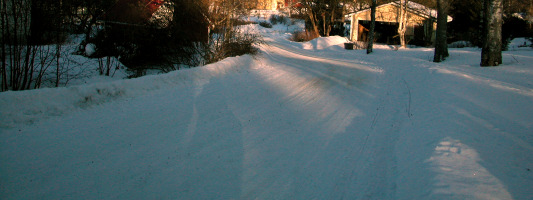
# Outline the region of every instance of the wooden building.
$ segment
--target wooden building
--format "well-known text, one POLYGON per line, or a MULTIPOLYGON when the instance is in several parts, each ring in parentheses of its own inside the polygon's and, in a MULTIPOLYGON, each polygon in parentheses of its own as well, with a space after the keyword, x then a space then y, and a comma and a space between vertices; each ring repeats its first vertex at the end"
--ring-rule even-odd
POLYGON ((183 36, 191 39, 195 41, 199 41, 208 42, 209 32, 209 20, 203 14, 194 9, 190 9, 185 6, 195 6, 185 1, 180 1, 178 5, 174 5, 172 2, 163 0, 118 0, 116 4, 109 9, 101 18, 99 22, 103 24, 106 29, 113 29, 127 36, 137 36, 141 33, 146 34, 148 31, 142 29, 159 29, 168 27, 173 20, 174 22, 173 28, 180 29, 183 36), (175 8, 187 10, 187 12, 173 12, 175 8))
MULTIPOLYGON (((435 35, 437 11, 420 4, 410 1, 407 6, 407 23, 406 40, 412 44, 423 45, 431 45, 435 40, 435 35)), ((376 11, 376 39, 378 43, 396 44, 399 40, 397 31, 399 19, 400 7, 400 1, 393 2, 377 6, 376 11)), ((371 18, 371 9, 366 9, 350 14, 349 17, 351 22, 349 38, 352 41, 367 41, 371 18)), ((448 17, 448 22, 452 21, 452 17, 448 17)))
POLYGON ((254 4, 250 7, 252 7, 252 9, 261 10, 281 10, 287 8, 296 6, 299 2, 298 0, 256 0, 257 2, 250 1, 251 4, 254 4))

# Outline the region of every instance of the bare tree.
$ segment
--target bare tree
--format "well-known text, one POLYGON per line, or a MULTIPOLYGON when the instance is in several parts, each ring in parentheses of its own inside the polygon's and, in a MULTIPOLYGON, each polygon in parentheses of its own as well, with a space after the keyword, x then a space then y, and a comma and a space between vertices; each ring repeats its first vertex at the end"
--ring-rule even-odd
POLYGON ((336 18, 340 14, 342 14, 342 10, 339 7, 344 0, 302 0, 301 2, 304 8, 305 14, 307 16, 307 20, 311 26, 311 27, 307 29, 311 29, 311 32, 324 36, 329 36, 336 18))
POLYGON ((319 28, 319 18, 321 11, 320 7, 316 7, 319 5, 317 5, 311 0, 304 0, 303 2, 302 0, 302 4, 304 8, 305 16, 306 14, 307 16, 308 21, 311 25, 311 32, 317 36, 320 32, 318 26, 319 28))
POLYGON ((405 47, 407 46, 406 37, 406 33, 408 24, 407 17, 407 10, 409 1, 407 0, 400 0, 400 6, 398 18, 398 24, 399 22, 398 28, 398 32, 400 39, 401 47, 405 47))
POLYGON ((344 0, 330 0, 329 5, 329 9, 326 10, 328 14, 324 15, 323 14, 324 33, 325 36, 330 36, 330 34, 332 30, 333 25, 335 22, 336 18, 338 14, 342 14, 342 11, 339 7, 343 1, 344 0), (326 19, 326 17, 329 13, 329 19, 326 19))
POLYGON ((78 10, 72 6, 71 1, 57 0, 3 0, 0 4, 0 10, 1 32, 0 36, 1 60, 2 66, 0 71, 1 79, 1 84, 0 91, 15 90, 22 90, 35 89, 41 87, 43 81, 50 81, 51 86, 58 86, 64 77, 68 79, 69 67, 64 63, 66 54, 64 53, 63 42, 70 30, 74 21, 70 21, 69 17, 78 10), (55 68, 54 73, 47 73, 48 69, 52 70, 55 68))
POLYGON ((30 22, 31 24, 31 4, 29 1, 13 0, 3 0, 0 7, 2 26, 2 35, 0 35, 2 42, 0 45, 2 46, 2 67, 1 74, 2 80, 1 91, 12 90, 21 90, 30 89, 33 81, 34 64, 37 46, 28 44, 31 38, 30 22))
POLYGON ((235 23, 239 18, 248 12, 247 7, 247 0, 207 0, 209 3, 209 9, 206 10, 205 16, 207 16, 213 30, 209 34, 209 40, 207 43, 203 43, 203 48, 200 48, 198 54, 202 55, 205 63, 210 63, 215 62, 227 57, 248 54, 255 54, 257 51, 252 44, 257 43, 261 43, 260 39, 257 35, 241 32, 235 23))
POLYGON ((345 8, 345 10, 349 13, 351 13, 367 9, 370 7, 373 0, 349 0, 344 2, 345 8))
POLYGON ((116 0, 89 0, 91 1, 83 0, 71 0, 71 5, 73 9, 76 9, 76 12, 71 14, 71 20, 80 22, 77 27, 77 31, 85 33, 85 41, 91 40, 93 35, 90 34, 93 33, 93 29, 97 22, 97 20, 103 16, 106 10, 108 10, 114 3, 115 5, 116 0), (77 11, 80 10, 80 12, 77 11))
POLYGON ((375 29, 376 13, 377 0, 372 0, 371 9, 371 22, 370 27, 369 38, 367 48, 367 54, 369 54, 373 52, 373 45, 375 33, 375 29))
POLYGON ((484 31, 482 49, 481 62, 481 66, 499 66, 502 62, 502 30, 503 18, 502 20, 503 12, 503 0, 484 0, 484 13, 483 17, 484 25, 484 31))
POLYGON ((447 0, 437 0, 437 10, 438 14, 437 19, 437 23, 436 38, 435 45, 434 58, 433 62, 440 62, 444 60, 449 56, 447 44, 447 26, 448 12, 450 4, 447 0))
POLYGON ((7 61, 6 59, 7 55, 6 51, 7 51, 6 47, 8 38, 6 38, 8 35, 8 28, 7 5, 6 1, 1 1, 0 4, 0 18, 1 24, 0 28, 1 32, 0 33, 0 39, 1 41, 0 46, 1 50, 0 59, 1 64, 0 73, 1 76, 0 91, 4 91, 8 89, 7 74, 8 74, 7 69, 7 61))

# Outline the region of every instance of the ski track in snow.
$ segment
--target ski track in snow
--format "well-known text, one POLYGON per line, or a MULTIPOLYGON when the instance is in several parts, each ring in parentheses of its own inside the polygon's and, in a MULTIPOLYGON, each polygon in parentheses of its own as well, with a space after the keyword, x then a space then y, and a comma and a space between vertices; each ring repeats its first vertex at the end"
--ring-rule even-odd
POLYGON ((336 38, 302 44, 287 41, 276 33, 264 32, 270 44, 260 46, 261 54, 255 57, 243 56, 200 68, 105 85, 85 86, 62 89, 45 89, 53 95, 38 91, 0 94, 0 100, 6 105, 27 97, 42 99, 43 104, 21 106, 0 109, 6 120, 0 130, 0 199, 533 199, 531 188, 533 184, 533 123, 532 66, 533 56, 526 53, 518 64, 509 56, 503 58, 510 67, 474 69, 464 55, 480 52, 453 50, 449 60, 438 65, 427 61, 432 52, 424 49, 402 49, 394 51, 381 47, 368 56, 361 51, 344 51, 336 38), (67 104, 66 108, 50 103, 52 112, 45 108, 50 97, 67 104), (80 103, 88 96, 94 96, 93 103, 80 103), (22 115, 15 113, 14 108, 25 111, 22 115), (6 116, 18 118, 8 122, 6 116))

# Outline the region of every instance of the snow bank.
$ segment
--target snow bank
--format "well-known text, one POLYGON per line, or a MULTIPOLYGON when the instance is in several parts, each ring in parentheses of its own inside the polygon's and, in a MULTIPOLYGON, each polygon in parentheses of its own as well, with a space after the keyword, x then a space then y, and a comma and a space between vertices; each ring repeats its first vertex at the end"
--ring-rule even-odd
POLYGON ((455 41, 457 42, 453 42, 449 44, 448 43, 448 48, 461 48, 470 47, 474 47, 474 45, 469 41, 455 41))
POLYGON ((84 85, 61 88, 45 88, 36 90, 24 91, 11 91, 0 93, 0 112, 0 128, 6 128, 15 126, 19 124, 30 124, 42 118, 46 118, 50 116, 59 116, 70 112, 117 99, 132 97, 144 94, 154 90, 175 87, 179 85, 186 85, 191 82, 190 79, 205 80, 215 76, 220 76, 224 75, 233 69, 236 64, 252 58, 249 56, 240 56, 242 57, 229 58, 217 63, 196 69, 192 70, 182 70, 160 75, 154 75, 133 79, 84 85))
POLYGON ((303 49, 310 50, 320 50, 327 49, 333 47, 338 47, 343 48, 344 43, 348 41, 345 37, 335 36, 331 36, 329 37, 320 37, 307 42, 303 43, 303 49))
POLYGON ((508 50, 514 51, 512 50, 527 49, 531 49, 532 44, 531 41, 525 38, 515 38, 510 42, 508 46, 508 50))
POLYGON ((376 45, 374 53, 367 55, 365 51, 348 51, 340 48, 334 37, 317 39, 307 43, 324 50, 304 50, 302 43, 290 42, 274 32, 265 32, 270 45, 260 45, 261 54, 252 61, 250 56, 230 58, 209 66, 131 80, 66 88, 0 93, 0 120, 2 126, 19 125, 17 129, 0 129, 0 199, 319 199, 533 199, 531 188, 533 184, 533 130, 533 53, 530 49, 504 52, 502 67, 480 68, 479 63, 481 51, 476 48, 451 49, 449 59, 441 63, 432 63, 433 48, 403 48, 395 51, 395 46, 376 45), (41 121, 28 126, 19 123, 30 123, 34 120, 41 121))
POLYGON ((85 48, 85 52, 86 56, 90 56, 89 57, 93 55, 95 52, 96 54, 96 45, 92 43, 88 43, 90 44, 87 44, 85 48))

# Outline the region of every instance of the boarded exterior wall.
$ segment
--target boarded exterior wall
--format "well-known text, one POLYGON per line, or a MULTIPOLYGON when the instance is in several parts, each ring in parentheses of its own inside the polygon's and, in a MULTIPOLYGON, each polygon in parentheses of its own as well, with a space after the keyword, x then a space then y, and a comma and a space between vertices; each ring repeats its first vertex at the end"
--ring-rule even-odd
POLYGON ((287 8, 293 6, 299 2, 298 0, 249 0, 245 2, 246 7, 253 10, 274 10, 272 11, 278 10, 282 10, 287 8))
MULTIPOLYGON (((425 16, 412 12, 408 11, 407 18, 408 23, 407 27, 406 36, 409 40, 410 39, 414 38, 415 31, 415 26, 423 26, 425 31, 425 37, 431 37, 431 41, 434 41, 434 31, 436 28, 436 23, 431 19, 425 16)), ((398 23, 399 19, 400 8, 394 3, 391 3, 376 7, 376 22, 385 22, 398 23)), ((350 39, 353 41, 360 41, 362 33, 360 32, 363 30, 360 26, 359 21, 371 21, 371 13, 370 8, 353 14, 351 16, 351 24, 350 39)))
POLYGON ((261 10, 276 10, 277 8, 277 0, 258 0, 256 7, 256 9, 261 10))

